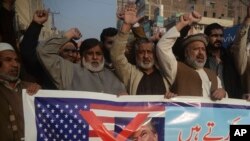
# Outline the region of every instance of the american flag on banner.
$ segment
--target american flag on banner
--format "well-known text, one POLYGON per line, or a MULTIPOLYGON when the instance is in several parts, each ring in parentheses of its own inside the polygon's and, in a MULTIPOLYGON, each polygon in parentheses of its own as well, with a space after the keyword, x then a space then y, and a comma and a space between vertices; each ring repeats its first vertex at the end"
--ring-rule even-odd
POLYGON ((121 133, 128 124, 135 119, 138 114, 147 114, 147 118, 153 117, 157 117, 160 122, 164 123, 165 111, 165 106, 158 103, 150 103, 142 102, 140 103, 136 102, 132 103, 124 102, 116 102, 104 100, 91 99, 81 98, 64 98, 36 97, 34 99, 35 117, 35 121, 37 133, 37 141, 98 141, 105 140, 98 133, 94 126, 99 123, 95 120, 100 120, 103 125, 111 134, 115 139, 117 134, 121 133), (86 117, 84 117, 80 112, 85 112, 86 117), (90 111, 93 113, 92 118, 90 111))

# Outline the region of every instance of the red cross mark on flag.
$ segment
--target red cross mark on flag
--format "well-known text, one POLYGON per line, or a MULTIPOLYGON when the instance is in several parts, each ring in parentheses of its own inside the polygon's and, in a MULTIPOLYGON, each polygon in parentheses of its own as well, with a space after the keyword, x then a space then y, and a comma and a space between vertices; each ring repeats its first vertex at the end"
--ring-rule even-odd
POLYGON ((132 135, 145 121, 149 115, 149 113, 141 113, 136 115, 136 116, 116 137, 114 136, 113 132, 109 131, 104 125, 102 121, 95 115, 93 111, 86 111, 80 110, 80 114, 87 122, 93 129, 100 138, 105 141, 126 141, 128 137, 132 135))

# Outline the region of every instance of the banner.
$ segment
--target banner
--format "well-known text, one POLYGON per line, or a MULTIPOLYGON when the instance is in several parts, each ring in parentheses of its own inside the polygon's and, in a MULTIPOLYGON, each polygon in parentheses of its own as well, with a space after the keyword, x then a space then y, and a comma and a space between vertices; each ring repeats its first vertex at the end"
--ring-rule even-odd
POLYGON ((25 141, 79 141, 126 141, 142 139, 152 141, 182 141, 186 140, 193 141, 229 141, 229 125, 234 124, 250 124, 250 103, 244 100, 228 99, 224 99, 220 101, 212 101, 199 97, 176 97, 170 100, 164 99, 162 95, 157 95, 147 96, 143 95, 139 96, 122 96, 118 97, 114 95, 90 92, 68 91, 55 91, 41 90, 35 96, 23 95, 23 99, 25 118, 25 141))
POLYGON ((237 32, 240 27, 239 23, 238 25, 236 25, 232 27, 224 29, 224 36, 223 43, 223 47, 227 48, 230 47, 235 39, 236 35, 237 32))

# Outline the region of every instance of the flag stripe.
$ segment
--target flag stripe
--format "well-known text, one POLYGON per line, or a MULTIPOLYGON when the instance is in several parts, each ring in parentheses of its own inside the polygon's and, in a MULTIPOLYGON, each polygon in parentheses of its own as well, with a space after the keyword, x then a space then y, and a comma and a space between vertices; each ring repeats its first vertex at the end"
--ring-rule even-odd
MULTIPOLYGON (((104 126, 109 130, 114 130, 114 127, 115 123, 104 123, 104 126)), ((89 125, 89 130, 93 130, 94 129, 90 126, 89 125)))
POLYGON ((105 110, 118 111, 122 111, 137 112, 142 112, 157 111, 163 111, 165 110, 165 106, 154 106, 156 105, 150 106, 116 106, 100 104, 90 104, 90 109, 100 109, 105 110))
MULTIPOLYGON (((92 130, 90 131, 89 132, 89 137, 98 137, 99 139, 99 137, 96 132, 97 131, 92 130)), ((113 133, 114 130, 109 130, 113 133)))
POLYGON ((115 122, 114 117, 100 116, 97 117, 103 122, 106 123, 114 123, 115 122))
POLYGON ((99 118, 99 116, 114 117, 128 117, 126 118, 130 117, 131 118, 136 116, 137 114, 142 113, 149 113, 149 117, 165 117, 165 111, 151 112, 121 112, 113 111, 99 110, 94 109, 90 110, 93 111, 99 118))
POLYGON ((103 141, 101 138, 97 137, 92 137, 88 139, 90 140, 88 141, 103 141))

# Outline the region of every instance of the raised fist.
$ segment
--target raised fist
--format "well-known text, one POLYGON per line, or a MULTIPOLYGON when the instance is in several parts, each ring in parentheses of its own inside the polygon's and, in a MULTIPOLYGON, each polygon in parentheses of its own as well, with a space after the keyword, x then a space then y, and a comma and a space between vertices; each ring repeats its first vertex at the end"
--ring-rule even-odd
POLYGON ((200 21, 202 17, 197 11, 193 11, 190 13, 184 14, 183 17, 184 22, 185 21, 189 21, 189 25, 192 25, 190 24, 196 23, 200 21))
POLYGON ((200 21, 202 17, 197 11, 193 11, 192 13, 191 11, 190 18, 191 22, 192 20, 192 23, 196 23, 200 21))
POLYGON ((65 34, 65 38, 66 37, 69 39, 73 39, 77 40, 81 38, 82 36, 82 35, 78 28, 73 28, 69 29, 65 34))
POLYGON ((48 20, 48 16, 49 10, 36 10, 33 17, 33 21, 39 24, 43 24, 48 20))

